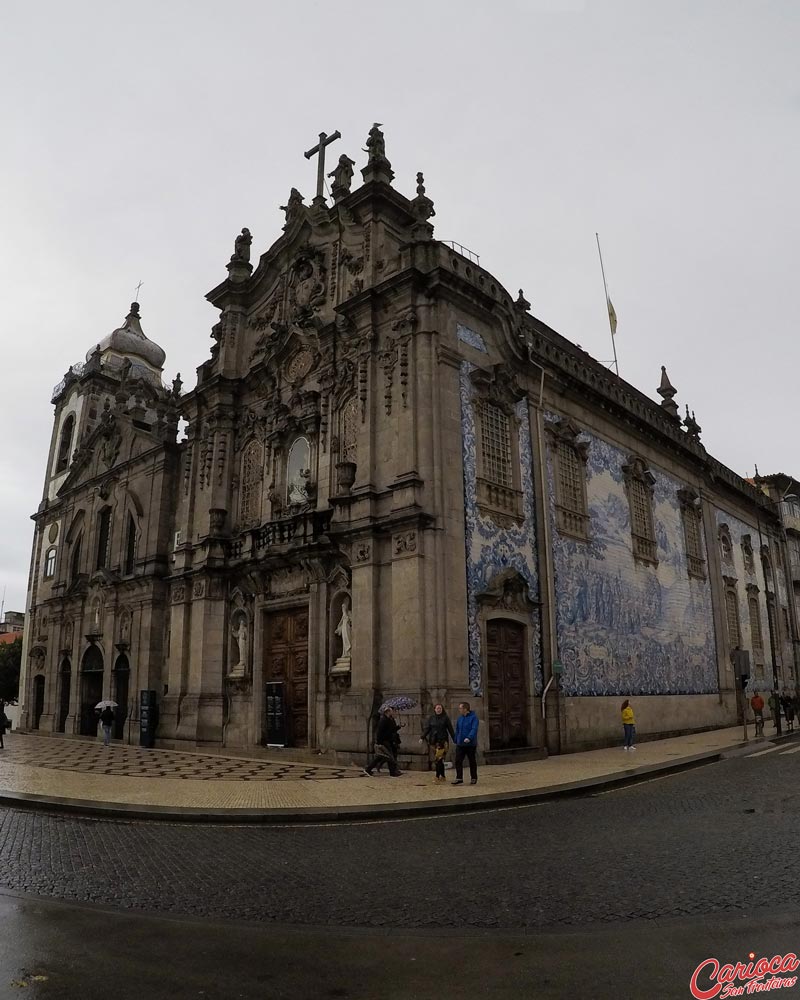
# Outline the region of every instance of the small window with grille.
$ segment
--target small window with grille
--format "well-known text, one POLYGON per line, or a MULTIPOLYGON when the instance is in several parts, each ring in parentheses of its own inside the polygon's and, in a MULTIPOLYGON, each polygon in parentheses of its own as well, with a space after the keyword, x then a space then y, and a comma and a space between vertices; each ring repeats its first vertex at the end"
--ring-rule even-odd
POLYGON ((702 515, 698 505, 700 501, 696 493, 687 489, 681 489, 678 493, 681 509, 687 557, 687 567, 689 576, 705 579, 706 575, 705 564, 705 556, 702 532, 702 515))
POLYGON ((634 555, 647 561, 656 562, 656 542, 653 522, 651 493, 648 485, 642 478, 632 478, 629 485, 629 501, 631 517, 631 527, 634 555))
POLYGON ((586 471, 585 458, 572 440, 560 438, 555 449, 556 481, 556 505, 558 530, 562 533, 585 540, 588 536, 589 522, 586 485, 586 471))
POLYGON ((511 487, 513 483, 511 459, 511 438, 509 417, 497 406, 490 402, 484 402, 481 426, 481 437, 484 477, 491 482, 504 487, 511 487))

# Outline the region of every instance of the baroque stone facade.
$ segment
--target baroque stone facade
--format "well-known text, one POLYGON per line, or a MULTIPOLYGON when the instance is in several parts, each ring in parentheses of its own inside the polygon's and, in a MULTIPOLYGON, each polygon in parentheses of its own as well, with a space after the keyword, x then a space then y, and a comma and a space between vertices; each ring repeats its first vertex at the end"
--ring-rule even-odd
MULTIPOLYGON (((737 718, 732 649, 750 650, 754 677, 771 679, 772 661, 764 656, 768 605, 785 606, 793 584, 782 575, 784 535, 774 502, 707 454, 693 415, 681 423, 665 371, 656 404, 531 315, 523 293, 514 298, 470 256, 433 238, 433 207, 420 174, 411 200, 395 189, 382 131, 372 127, 362 185, 352 190, 353 160, 340 155, 332 206, 319 190, 309 206, 295 188, 288 196, 282 235, 252 264, 250 230, 236 236, 225 279, 206 296, 219 313, 195 389, 161 385, 163 354, 141 331, 138 306, 55 390, 56 413, 44 500, 36 516, 24 681, 24 725, 42 730, 92 734, 94 702, 105 696, 120 702, 118 736, 135 742, 139 690, 156 691, 162 745, 272 745, 366 753, 376 708, 386 697, 404 693, 420 702, 410 726, 437 701, 472 700, 484 722, 484 751, 575 750, 616 738, 620 697, 635 695, 641 727, 654 733, 724 724, 737 718), (755 598, 765 624, 733 632, 733 606, 747 623, 755 598), (177 416, 186 420, 185 438, 176 442, 177 416)), ((794 603, 776 645, 776 679, 794 686, 794 603)), ((308 153, 319 156, 335 134, 308 153)))

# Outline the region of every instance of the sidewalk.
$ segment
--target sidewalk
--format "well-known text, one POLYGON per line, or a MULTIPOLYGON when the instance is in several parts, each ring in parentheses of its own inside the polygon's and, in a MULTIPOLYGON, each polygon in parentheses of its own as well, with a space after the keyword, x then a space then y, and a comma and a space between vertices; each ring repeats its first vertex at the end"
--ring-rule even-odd
MULTIPOLYGON (((736 727, 640 744, 636 752, 625 752, 619 747, 551 757, 544 760, 480 768, 478 785, 451 786, 452 771, 448 771, 448 784, 434 784, 432 773, 411 771, 396 779, 387 776, 365 777, 357 768, 162 750, 147 750, 125 746, 103 747, 100 743, 21 734, 6 736, 6 751, 0 751, 0 805, 32 806, 109 816, 223 822, 314 822, 426 814, 536 802, 550 797, 581 794, 715 761, 743 745, 741 727, 736 727)), ((769 746, 770 736, 760 744, 769 746)), ((753 739, 746 746, 757 748, 753 739)))

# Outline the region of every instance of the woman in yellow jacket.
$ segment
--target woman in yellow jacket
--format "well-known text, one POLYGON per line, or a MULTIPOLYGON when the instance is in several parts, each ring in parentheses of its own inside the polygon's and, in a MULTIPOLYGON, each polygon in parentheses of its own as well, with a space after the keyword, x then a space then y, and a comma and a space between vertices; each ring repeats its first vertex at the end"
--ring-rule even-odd
POLYGON ((633 744, 635 728, 635 723, 633 710, 630 706, 630 702, 626 699, 623 703, 621 708, 621 712, 624 734, 624 751, 637 749, 633 744))

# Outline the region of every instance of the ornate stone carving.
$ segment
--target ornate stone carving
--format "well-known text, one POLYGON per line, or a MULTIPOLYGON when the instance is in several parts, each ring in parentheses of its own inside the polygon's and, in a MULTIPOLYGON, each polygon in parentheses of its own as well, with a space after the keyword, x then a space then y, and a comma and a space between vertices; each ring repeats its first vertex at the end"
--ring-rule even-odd
POLYGON ((185 586, 183 583, 173 584, 171 595, 171 603, 175 604, 182 603, 185 599, 185 586))
POLYGON ((293 265, 289 285, 289 320, 301 327, 308 325, 324 303, 326 295, 324 259, 322 251, 307 246, 301 250, 293 265))
POLYGON ((417 536, 416 531, 410 531, 394 536, 394 551, 395 555, 400 555, 406 553, 412 553, 416 551, 417 547, 417 536))
POLYGON ((286 366, 286 374, 289 381, 293 383, 300 382, 306 377, 311 370, 314 364, 314 356, 312 352, 309 348, 303 347, 291 357, 286 366))
POLYGON ((533 603, 530 598, 527 582, 515 569, 509 568, 499 573, 490 580, 486 589, 476 595, 479 603, 486 608, 508 611, 528 615, 533 603))
POLYGON ((205 594, 205 580, 199 579, 193 583, 192 594, 193 598, 203 598, 205 594))
POLYGON ((232 645, 235 650, 235 662, 229 673, 229 678, 243 678, 249 671, 249 626, 246 612, 239 610, 232 616, 231 627, 232 645))
POLYGON ((355 561, 363 563, 369 561, 371 554, 371 547, 369 543, 365 542, 356 543, 355 550, 355 561))

